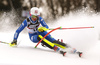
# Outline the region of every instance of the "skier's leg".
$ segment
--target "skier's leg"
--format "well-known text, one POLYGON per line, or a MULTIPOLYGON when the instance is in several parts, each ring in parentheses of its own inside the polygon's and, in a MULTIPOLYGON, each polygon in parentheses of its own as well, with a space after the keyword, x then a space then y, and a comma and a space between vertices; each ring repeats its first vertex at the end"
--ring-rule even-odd
POLYGON ((29 37, 31 41, 35 43, 39 42, 38 38, 37 40, 38 35, 36 34, 29 34, 29 37))
MULTIPOLYGON (((45 45, 51 49, 54 49, 55 51, 59 51, 57 50, 61 49, 56 46, 51 42, 45 39, 42 40, 44 41, 40 42, 45 45)), ((39 42, 43 37, 41 35, 33 34, 29 34, 30 40, 35 43, 39 42)))
MULTIPOLYGON (((67 46, 65 43, 60 42, 55 39, 49 34, 46 38, 46 39, 55 44, 55 45, 60 47, 61 48, 65 49, 67 46)), ((40 35, 45 36, 47 33, 47 31, 43 31, 45 32, 38 32, 40 35)))
MULTIPOLYGON (((40 42, 45 45, 51 49, 53 49, 53 50, 58 52, 62 54, 63 54, 64 57, 66 53, 66 52, 60 50, 60 48, 55 45, 51 42, 44 38, 44 39, 40 42)), ((39 42, 43 37, 40 35, 35 35, 29 34, 30 40, 35 43, 39 42)))
MULTIPOLYGON (((45 39, 50 40, 48 41, 53 42, 55 40, 49 33, 48 37, 47 35, 45 39)), ((37 32, 44 37, 47 33, 47 31, 43 31, 45 32, 37 32)))
MULTIPOLYGON (((42 41, 42 43, 51 49, 55 49, 53 50, 56 51, 62 54, 63 54, 64 57, 65 55, 67 53, 61 50, 59 49, 61 48, 59 48, 51 42, 44 38, 42 41)), ((41 40, 43 37, 40 35, 38 35, 38 40, 41 40)))
MULTIPOLYGON (((82 56, 82 52, 77 51, 76 49, 72 48, 69 45, 59 41, 55 40, 54 38, 52 38, 50 34, 46 37, 46 39, 41 42, 44 43, 44 45, 45 45, 50 48, 55 50, 55 51, 59 51, 60 53, 63 54, 63 57, 66 54, 66 52, 77 53, 79 55, 80 58, 82 56), (58 47, 62 48, 62 49, 60 49, 60 52, 58 47), (47 39, 51 40, 49 41, 47 39), (50 42, 50 41, 53 41, 53 42, 50 42), (61 50, 63 50, 62 52, 61 50), (66 52, 64 52, 65 50, 66 52), (50 43, 49 43, 50 42, 50 43), (57 46, 58 46, 58 47, 57 46), (56 50, 55 49, 56 49, 56 50)), ((41 35, 38 36, 39 40, 41 40, 43 37, 41 35)), ((45 36, 47 34, 47 32, 46 33, 44 32, 44 34, 42 33, 45 36)))
POLYGON ((64 43, 57 40, 53 41, 53 43, 57 46, 58 46, 63 49, 69 48, 66 46, 68 45, 64 43))
MULTIPOLYGON (((57 51, 61 49, 59 48, 51 42, 44 38, 41 42, 41 43, 45 45, 51 49, 55 49, 53 50, 57 51)), ((38 35, 37 39, 40 40, 43 38, 41 35, 38 35)))

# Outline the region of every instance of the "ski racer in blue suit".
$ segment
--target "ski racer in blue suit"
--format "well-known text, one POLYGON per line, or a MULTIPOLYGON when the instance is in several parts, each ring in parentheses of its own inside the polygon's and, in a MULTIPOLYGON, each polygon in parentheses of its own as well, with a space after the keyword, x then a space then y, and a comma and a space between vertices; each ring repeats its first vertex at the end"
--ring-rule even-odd
MULTIPOLYGON (((40 17, 40 12, 38 8, 37 7, 33 7, 32 9, 31 7, 30 13, 30 17, 24 20, 20 26, 16 31, 14 35, 13 41, 11 42, 10 46, 18 45, 17 44, 17 40, 20 33, 25 27, 27 28, 30 40, 35 43, 38 43, 47 33, 48 27, 49 29, 48 25, 47 25, 42 17, 40 17)), ((50 48, 50 49, 54 49, 56 51, 61 51, 61 52, 62 54, 63 52, 63 56, 66 52, 64 52, 60 50, 60 48, 58 47, 65 48, 66 48, 66 44, 58 41, 52 37, 51 36, 50 34, 45 38, 46 39, 41 42, 42 44, 43 45, 44 45, 50 48)))
MULTIPOLYGON (((29 34, 29 36, 30 40, 35 43, 39 42, 38 38, 37 40, 38 34, 39 34, 43 36, 48 33, 46 32, 48 31, 41 32, 37 31, 40 26, 40 24, 44 27, 49 28, 47 24, 45 22, 42 17, 39 17, 39 21, 33 21, 31 17, 30 17, 25 20, 23 22, 20 26, 16 31, 15 35, 14 36, 14 40, 17 40, 18 37, 20 32, 21 32, 26 26, 29 34), (36 25, 35 28, 31 28, 28 26, 32 23, 36 25), (29 22, 27 21, 31 21, 31 23, 29 22)), ((45 38, 52 42, 56 39, 49 37, 52 35, 49 35, 45 38)), ((33 24, 33 26, 34 26, 34 25, 33 24)))

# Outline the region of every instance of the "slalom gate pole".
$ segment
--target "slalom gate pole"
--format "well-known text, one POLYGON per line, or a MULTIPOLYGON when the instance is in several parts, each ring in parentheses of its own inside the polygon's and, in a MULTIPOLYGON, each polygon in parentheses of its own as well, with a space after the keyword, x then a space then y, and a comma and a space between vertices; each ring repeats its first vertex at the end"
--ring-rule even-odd
POLYGON ((35 47, 36 49, 37 47, 41 42, 44 38, 52 32, 56 30, 60 30, 69 29, 80 29, 91 28, 95 28, 92 26, 90 27, 77 27, 69 28, 65 28, 59 27, 55 28, 51 29, 53 28, 49 29, 50 30, 52 31, 50 31, 39 41, 35 47))
POLYGON ((56 28, 47 33, 37 44, 35 47, 36 49, 37 47, 41 42, 44 38, 52 32, 56 30, 61 28, 62 27, 57 27, 59 28, 56 28))
MULTIPOLYGON (((92 26, 90 27, 79 27, 67 28, 61 28, 61 27, 57 30, 61 30, 70 29, 80 29, 91 28, 95 28, 92 26)), ((52 28, 48 30, 53 30, 53 28, 52 28)))

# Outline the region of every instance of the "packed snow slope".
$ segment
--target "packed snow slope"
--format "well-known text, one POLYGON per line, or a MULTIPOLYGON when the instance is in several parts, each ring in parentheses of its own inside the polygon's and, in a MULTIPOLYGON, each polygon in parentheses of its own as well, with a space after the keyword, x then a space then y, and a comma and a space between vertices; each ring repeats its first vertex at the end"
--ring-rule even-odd
MULTIPOLYGON (((83 57, 81 58, 78 57, 78 55, 74 54, 67 53, 65 57, 58 53, 53 51, 46 47, 47 48, 42 47, 41 44, 36 48, 34 48, 36 44, 36 43, 31 42, 27 33, 26 29, 22 32, 20 34, 18 40, 18 46, 16 47, 11 47, 7 44, 0 43, 0 65, 100 65, 100 50, 99 52, 100 46, 99 36, 100 32, 100 15, 98 14, 91 13, 87 13, 82 11, 75 14, 76 13, 70 13, 69 15, 65 15, 65 16, 58 19, 54 21, 49 21, 51 22, 47 23, 50 28, 55 28, 61 26, 63 28, 81 27, 89 27, 94 26, 94 28, 84 29, 75 29, 61 30, 57 30, 51 33, 52 37, 54 37, 56 39, 63 39, 64 42, 70 45, 78 50, 83 52, 83 57)), ((10 21, 12 16, 7 17, 4 19, 3 17, 6 15, 2 15, 0 19, 1 20, 0 24, 1 28, 0 33, 0 41, 9 42, 11 42, 13 40, 13 36, 15 32, 18 27, 14 27, 13 25, 14 21, 10 21)))

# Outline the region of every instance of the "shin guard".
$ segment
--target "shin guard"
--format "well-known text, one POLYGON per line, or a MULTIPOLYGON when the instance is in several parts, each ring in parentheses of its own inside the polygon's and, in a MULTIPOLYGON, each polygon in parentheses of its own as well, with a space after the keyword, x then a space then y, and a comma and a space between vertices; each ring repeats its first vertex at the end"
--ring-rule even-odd
MULTIPOLYGON (((51 49, 55 49, 54 48, 55 45, 51 42, 44 38, 41 42, 43 44, 51 49)), ((37 39, 40 41, 43 37, 40 35, 39 34, 37 39)))

